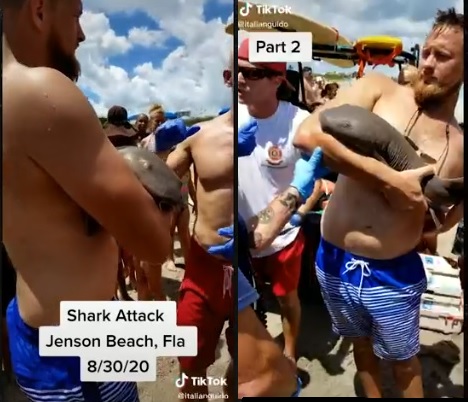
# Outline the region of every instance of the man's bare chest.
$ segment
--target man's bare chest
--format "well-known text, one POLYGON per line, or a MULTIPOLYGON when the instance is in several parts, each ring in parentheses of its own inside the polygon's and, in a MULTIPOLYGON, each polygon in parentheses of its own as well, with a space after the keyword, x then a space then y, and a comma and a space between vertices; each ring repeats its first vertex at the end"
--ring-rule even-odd
POLYGON ((434 165, 437 174, 443 177, 459 177, 463 175, 463 137, 455 126, 449 123, 443 121, 432 119, 418 113, 418 109, 414 106, 408 110, 409 105, 401 104, 403 105, 384 108, 380 107, 373 111, 384 119, 399 131, 413 147, 418 155, 428 164, 434 165))
POLYGON ((234 159, 233 145, 232 140, 228 142, 222 142, 201 148, 200 147, 201 144, 198 144, 197 151, 193 154, 195 170, 199 181, 213 184, 223 186, 230 182, 232 186, 234 167, 234 159))

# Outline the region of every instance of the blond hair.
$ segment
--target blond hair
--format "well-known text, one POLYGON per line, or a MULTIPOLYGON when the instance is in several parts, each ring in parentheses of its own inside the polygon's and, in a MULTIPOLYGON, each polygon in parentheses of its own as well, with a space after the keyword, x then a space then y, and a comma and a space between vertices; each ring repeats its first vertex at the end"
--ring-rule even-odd
POLYGON ((149 111, 149 115, 150 114, 157 111, 159 112, 159 111, 163 113, 165 112, 163 106, 160 104, 154 104, 150 107, 149 111))
POLYGON ((407 64, 408 65, 406 65, 402 67, 398 77, 398 83, 405 86, 408 85, 412 85, 417 78, 418 74, 418 70, 415 66, 407 64))

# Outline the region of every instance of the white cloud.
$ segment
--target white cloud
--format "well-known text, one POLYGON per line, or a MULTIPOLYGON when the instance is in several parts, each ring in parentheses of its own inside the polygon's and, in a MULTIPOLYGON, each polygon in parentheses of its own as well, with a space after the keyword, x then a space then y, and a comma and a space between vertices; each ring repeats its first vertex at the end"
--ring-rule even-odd
MULTIPOLYGON (((306 0, 254 0, 253 3, 290 6, 293 12, 336 28, 344 36, 353 41, 361 37, 372 35, 384 35, 397 36, 401 38, 405 49, 408 50, 417 43, 422 45, 434 19, 437 10, 455 7, 459 12, 463 12, 463 0, 320 0, 316 1, 306 0)), ((338 69, 324 62, 313 62, 309 64, 315 72, 322 73, 338 69)), ((463 93, 457 105, 456 116, 459 120, 463 120, 463 93)), ((397 76, 398 69, 378 66, 378 70, 390 75, 397 76)), ((241 32, 240 38, 246 37, 247 33, 241 32)))
MULTIPOLYGON (((190 110, 195 114, 213 113, 230 102, 230 92, 223 85, 222 75, 232 44, 232 37, 224 33, 225 22, 218 19, 206 21, 203 8, 209 0, 176 0, 166 1, 144 0, 95 0, 86 4, 87 10, 81 19, 87 39, 77 51, 83 73, 78 85, 94 92, 98 101, 92 104, 100 114, 104 114, 112 104, 122 104, 132 113, 145 112, 151 103, 161 103, 169 110, 190 110), (122 12, 130 15, 136 10, 143 10, 158 24, 159 30, 151 30, 143 26, 135 26, 125 35, 117 35, 110 26, 108 15, 114 12, 122 12), (128 71, 109 63, 109 57, 124 55, 137 46, 148 50, 148 60, 128 71), (181 43, 157 66, 151 63, 150 51, 166 46, 166 40, 172 37, 181 43)), ((422 43, 437 9, 453 6, 463 12, 462 0, 291 0, 261 0, 262 4, 291 5, 294 12, 338 28, 341 33, 353 40, 366 35, 386 34, 401 36, 407 49, 416 43, 422 43)), ((325 71, 333 69, 329 64, 314 62, 313 66, 316 71, 325 71)), ((221 4, 232 4, 232 0, 216 0, 221 4)), ((388 68, 382 71, 392 73, 388 68)))
POLYGON ((78 50, 78 57, 82 65, 82 76, 78 83, 83 89, 94 92, 97 101, 92 103, 99 115, 105 115, 108 108, 115 104, 123 105, 132 113, 145 112, 152 103, 162 103, 167 110, 191 110, 194 115, 213 114, 230 102, 230 92, 224 85, 222 75, 232 43, 232 38, 224 33, 224 22, 219 19, 205 21, 202 0, 159 2, 148 0, 134 0, 130 5, 128 1, 115 0, 111 2, 102 0, 94 0, 86 10, 81 20, 87 39, 78 50), (157 47, 163 47, 170 36, 181 42, 159 66, 152 65, 149 52, 148 61, 128 71, 109 63, 109 57, 120 55, 124 55, 137 46, 145 48, 150 52, 157 47), (138 9, 144 11, 159 24, 160 30, 150 30, 146 27, 134 27, 124 36, 117 36, 110 25, 108 15, 113 12, 131 13, 138 9))
POLYGON ((145 27, 135 27, 130 30, 128 34, 128 38, 130 42, 137 46, 141 46, 149 48, 152 47, 161 47, 168 38, 168 34, 163 31, 150 30, 145 27))

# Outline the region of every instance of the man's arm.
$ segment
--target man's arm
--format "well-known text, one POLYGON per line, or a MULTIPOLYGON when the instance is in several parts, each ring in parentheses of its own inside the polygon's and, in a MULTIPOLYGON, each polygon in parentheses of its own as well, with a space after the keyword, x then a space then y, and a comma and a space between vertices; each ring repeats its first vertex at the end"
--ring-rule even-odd
POLYGON ((14 106, 22 109, 18 111, 18 116, 27 109, 30 116, 19 123, 22 146, 28 156, 56 182, 69 196, 74 202, 93 217, 114 237, 122 248, 144 260, 159 262, 165 258, 170 247, 169 220, 156 206, 151 196, 144 188, 128 165, 106 137, 94 110, 75 84, 56 71, 44 67, 31 70, 29 79, 25 80, 23 104, 14 106))
POLYGON ((257 250, 262 250, 268 247, 278 235, 284 226, 289 220, 296 210, 301 199, 299 192, 294 187, 290 187, 278 196, 263 210, 247 224, 250 238, 250 248, 257 250))
POLYGON ((438 231, 438 233, 443 233, 447 232, 460 222, 461 220, 464 216, 464 203, 463 201, 459 204, 454 206, 448 211, 443 223, 442 224, 438 231))
POLYGON ((192 144, 194 140, 195 136, 191 136, 178 145, 169 155, 167 159, 166 163, 171 169, 175 171, 177 175, 181 178, 189 171, 190 167, 193 162, 191 150, 192 144))
POLYGON ((301 215, 304 215, 311 211, 314 207, 320 198, 323 193, 322 188, 322 180, 320 179, 321 180, 317 180, 314 186, 314 189, 311 195, 306 201, 303 205, 300 206, 296 212, 297 213, 301 215))
POLYGON ((238 383, 238 399, 245 397, 288 397, 293 395, 297 387, 296 375, 292 366, 272 337, 258 319, 252 308, 250 307, 238 312, 238 371, 237 375, 238 383))
POLYGON ((297 132, 293 143, 297 147, 309 153, 313 151, 317 146, 323 150, 325 164, 333 170, 364 183, 368 183, 372 186, 380 188, 386 185, 388 176, 395 174, 392 168, 372 158, 359 155, 344 146, 330 135, 323 132, 319 120, 319 113, 324 110, 346 104, 359 106, 372 111, 375 105, 381 97, 386 87, 394 83, 389 78, 379 74, 371 73, 356 81, 349 87, 342 87, 335 98, 322 105, 302 123, 297 132))
MULTIPOLYGON (((287 397, 292 395, 296 389, 296 377, 291 365, 271 336, 261 323, 250 305, 258 299, 258 294, 249 284, 242 271, 238 270, 238 371, 236 380, 238 380, 238 398, 268 396, 287 397)), ((234 378, 234 374, 231 366, 227 376, 234 378)))
POLYGON ((190 198, 191 199, 193 203, 193 208, 195 212, 197 209, 196 191, 194 183, 195 179, 196 178, 192 178, 192 173, 190 173, 190 176, 188 182, 188 191, 190 198))

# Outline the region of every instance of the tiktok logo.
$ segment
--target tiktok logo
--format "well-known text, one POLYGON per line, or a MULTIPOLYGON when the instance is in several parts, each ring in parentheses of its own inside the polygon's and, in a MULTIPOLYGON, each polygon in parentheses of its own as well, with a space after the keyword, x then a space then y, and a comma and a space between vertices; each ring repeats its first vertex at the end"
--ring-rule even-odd
POLYGON ((175 384, 177 388, 181 388, 184 387, 186 380, 189 379, 189 375, 188 377, 185 373, 181 373, 183 374, 175 381, 175 384))
POLYGON ((248 16, 250 12, 250 10, 253 6, 253 5, 247 2, 244 4, 247 4, 239 9, 239 14, 244 17, 248 16))

